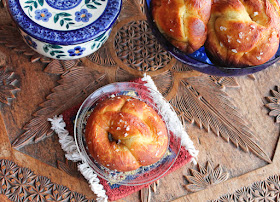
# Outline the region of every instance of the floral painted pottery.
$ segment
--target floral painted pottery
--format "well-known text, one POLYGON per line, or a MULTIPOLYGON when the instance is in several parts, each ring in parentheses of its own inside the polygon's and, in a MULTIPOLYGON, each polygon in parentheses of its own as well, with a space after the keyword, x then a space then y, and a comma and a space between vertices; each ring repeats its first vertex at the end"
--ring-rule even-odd
POLYGON ((121 9, 121 0, 7 0, 7 6, 12 17, 16 23, 24 40, 31 48, 39 53, 48 57, 63 60, 80 58, 88 55, 99 49, 104 42, 108 39, 112 26, 117 18, 121 9))

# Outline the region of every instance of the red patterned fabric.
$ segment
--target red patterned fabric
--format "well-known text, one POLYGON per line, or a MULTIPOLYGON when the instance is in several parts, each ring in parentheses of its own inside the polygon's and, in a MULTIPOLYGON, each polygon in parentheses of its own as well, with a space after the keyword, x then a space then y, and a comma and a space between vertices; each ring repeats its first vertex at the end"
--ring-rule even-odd
MULTIPOLYGON (((146 186, 150 185, 149 184, 136 186, 128 186, 120 185, 114 186, 110 185, 107 181, 101 178, 98 179, 100 179, 100 183, 103 185, 107 195, 110 201, 111 200, 112 201, 120 199, 140 190, 146 186)), ((75 116, 80 106, 81 105, 77 105, 67 110, 62 113, 63 117, 64 120, 66 124, 66 128, 69 132, 69 134, 73 136, 74 124, 73 125, 75 117, 75 116)), ((171 168, 163 177, 181 167, 191 161, 192 157, 185 148, 181 148, 180 152, 174 164, 171 168)), ((133 82, 142 83, 144 82, 140 79, 135 81, 133 82)))

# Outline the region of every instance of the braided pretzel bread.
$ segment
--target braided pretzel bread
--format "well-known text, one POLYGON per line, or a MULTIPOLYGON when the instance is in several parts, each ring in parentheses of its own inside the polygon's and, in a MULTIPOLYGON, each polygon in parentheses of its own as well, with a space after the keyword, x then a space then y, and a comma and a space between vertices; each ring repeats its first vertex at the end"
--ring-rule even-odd
POLYGON ((187 53, 191 53, 195 51, 204 45, 206 39, 207 31, 207 24, 210 16, 211 4, 211 0, 152 0, 152 13, 154 20, 158 27, 160 32, 164 34, 169 41, 176 47, 181 50, 187 53))
POLYGON ((107 99, 99 103, 91 114, 87 122, 85 136, 89 151, 95 160, 104 166, 112 170, 123 171, 129 171, 134 170, 142 166, 146 166, 154 163, 161 159, 165 153, 168 145, 168 139, 167 130, 163 121, 156 111, 145 103, 137 99, 127 96, 119 96, 107 99))
POLYGON ((208 34, 205 46, 214 61, 220 61, 221 65, 234 66, 260 65, 266 62, 275 55, 279 45, 280 22, 279 9, 279 4, 277 0, 215 0, 212 5, 211 16, 208 25, 208 34))

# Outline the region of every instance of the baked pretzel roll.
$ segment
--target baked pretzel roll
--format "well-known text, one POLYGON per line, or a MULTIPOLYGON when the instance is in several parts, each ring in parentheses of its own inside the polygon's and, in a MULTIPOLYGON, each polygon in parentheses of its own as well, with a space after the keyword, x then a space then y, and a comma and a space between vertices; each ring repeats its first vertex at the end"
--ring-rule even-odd
POLYGON ((262 64, 266 62, 274 56, 278 49, 279 43, 279 31, 280 25, 279 8, 279 4, 277 0, 215 0, 212 5, 211 16, 208 25, 208 34, 205 46, 213 61, 222 65, 231 66, 253 66, 262 64))
POLYGON ((183 51, 187 53, 191 53, 195 51, 204 45, 206 39, 207 31, 207 24, 210 16, 211 4, 211 0, 152 0, 152 12, 153 18, 159 30, 174 46, 183 51))
POLYGON ((167 150, 168 144, 168 138, 166 126, 161 118, 156 111, 145 103, 137 99, 127 96, 119 96, 117 97, 110 98, 99 103, 91 114, 87 122, 85 136, 89 152, 95 160, 104 166, 112 170, 123 171, 132 171, 142 166, 146 166, 154 163, 161 159, 167 150))

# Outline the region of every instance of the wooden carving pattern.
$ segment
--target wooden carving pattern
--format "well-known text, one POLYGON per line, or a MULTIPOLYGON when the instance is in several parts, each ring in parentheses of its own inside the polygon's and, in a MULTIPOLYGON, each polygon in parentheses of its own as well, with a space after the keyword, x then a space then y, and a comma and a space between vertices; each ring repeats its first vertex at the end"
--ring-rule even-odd
MULTIPOLYGON (((12 144, 15 149, 33 142, 38 142, 53 134, 47 118, 54 116, 82 101, 94 90, 110 82, 132 80, 147 72, 151 75, 161 93, 168 98, 178 112, 184 119, 194 123, 208 131, 212 130, 216 135, 220 136, 227 142, 231 141, 236 146, 247 152, 250 151, 260 158, 270 163, 272 161, 253 139, 253 133, 230 100, 228 95, 222 90, 226 88, 239 86, 235 79, 230 77, 222 77, 208 76, 192 70, 189 66, 177 61, 159 45, 147 23, 144 19, 144 0, 124 0, 121 14, 113 28, 111 38, 96 52, 80 60, 60 61, 46 58, 36 53, 25 44, 17 29, 13 26, 0 26, 0 43, 16 52, 31 58, 31 62, 41 61, 48 64, 44 69, 44 73, 60 75, 59 84, 40 106, 39 110, 34 113, 32 118, 24 127, 25 132, 17 137, 12 144), (122 20, 129 23, 119 26, 122 20)), ((70 191, 67 187, 54 184, 48 178, 36 175, 29 169, 20 167, 11 161, 0 160, 1 164, 0 181, 0 193, 6 195, 10 200, 17 201, 78 201, 89 201, 83 195, 70 191)), ((261 200, 279 200, 279 176, 273 177, 265 183, 259 184, 239 190, 232 194, 222 196, 218 201, 233 201, 242 200, 249 201, 255 198, 261 200)), ((212 184, 216 184, 227 179, 228 174, 224 172, 220 166, 213 168, 209 162, 205 168, 199 166, 198 171, 191 170, 192 176, 185 176, 190 183, 185 187, 190 191, 198 191, 212 184)), ((276 116, 277 122, 280 122, 279 93, 278 88, 267 106, 271 109, 270 116, 276 116)), ((67 161, 57 161, 57 167, 70 175, 80 178, 79 172, 75 173, 75 164, 67 161)), ((157 183, 141 191, 142 201, 151 201, 152 190, 157 190, 157 183)), ((50 75, 57 80, 58 76, 50 75)), ((1 92, 1 80, 0 82, 0 94, 1 92)), ((9 94, 7 98, 13 96, 9 94)))
POLYGON ((236 147, 240 147, 243 151, 248 152, 250 151, 260 158, 270 163, 272 162, 269 157, 257 143, 253 139, 253 133, 242 118, 236 108, 231 102, 227 94, 219 89, 217 86, 230 85, 236 86, 236 83, 231 79, 227 79, 216 77, 208 76, 206 77, 194 77, 182 80, 180 83, 177 95, 170 101, 178 112, 183 112, 183 118, 190 122, 195 122, 200 128, 204 128, 207 132, 211 130, 218 136, 220 136, 227 142, 231 141, 236 147))
POLYGON ((162 49, 156 40, 152 33, 150 28, 148 26, 147 22, 143 20, 134 21, 127 24, 119 29, 116 35, 115 39, 114 44, 116 51, 117 56, 119 57, 121 61, 129 67, 139 71, 153 71, 161 69, 169 63, 171 59, 171 55, 162 49))
POLYGON ((77 100, 81 101, 86 98, 87 95, 95 90, 100 87, 106 84, 104 79, 105 75, 101 74, 96 71, 91 71, 87 69, 82 66, 71 67, 71 71, 64 75, 60 81, 57 82, 61 83, 53 89, 53 93, 48 96, 46 101, 39 106, 42 108, 33 114, 34 118, 27 123, 24 127, 25 132, 15 139, 12 145, 15 149, 16 148, 23 146, 31 142, 32 141, 37 142, 53 134, 53 132, 50 128, 50 124, 47 119, 59 114, 72 106, 76 103, 77 104, 77 100))
POLYGON ((3 8, 4 6, 5 1, 4 0, 0 0, 0 7, 3 8))
POLYGON ((182 63, 178 61, 177 60, 175 64, 172 68, 173 70, 177 72, 182 72, 193 71, 189 66, 182 63))
POLYGON ((58 169, 59 169, 65 172, 71 176, 78 177, 82 177, 81 173, 78 170, 77 166, 77 162, 73 162, 66 159, 66 162, 59 161, 58 159, 57 164, 58 169))
POLYGON ((279 105, 280 101, 280 88, 278 85, 275 90, 271 90, 272 96, 266 97, 269 102, 269 103, 265 105, 265 106, 271 110, 269 113, 269 115, 275 117, 275 120, 278 124, 280 121, 280 103, 279 105))
POLYGON ((171 72, 169 71, 167 71, 159 75, 155 76, 152 77, 152 78, 157 86, 158 88, 158 89, 163 96, 166 96, 169 92, 173 85, 174 80, 171 72))
POLYGON ((227 87, 239 87, 239 85, 234 77, 222 77, 214 76, 210 76, 210 79, 215 83, 217 87, 221 89, 225 89, 227 87))
POLYGON ((143 14, 145 14, 145 8, 144 10, 145 0, 141 0, 139 1, 140 3, 140 9, 143 14))
POLYGON ((144 1, 142 0, 123 0, 122 3, 122 8, 121 13, 118 18, 117 20, 118 22, 129 18, 133 18, 139 14, 145 14, 143 13, 144 11, 143 6, 144 1))
POLYGON ((18 89, 14 84, 16 81, 17 80, 13 78, 14 72, 10 71, 6 71, 6 67, 0 67, 0 102, 5 104, 9 104, 9 99, 15 98, 15 96, 13 93, 14 90, 18 90, 18 89))
POLYGON ((84 202, 89 201, 85 196, 75 192, 70 191, 67 187, 53 183, 52 183, 50 179, 46 177, 35 175, 30 169, 26 168, 20 167, 13 162, 8 160, 2 159, 0 162, 0 193, 5 195, 12 201, 49 201, 78 202, 84 202))
POLYGON ((140 201, 143 202, 150 202, 152 197, 152 194, 155 193, 156 193, 160 183, 160 180, 158 180, 154 182, 149 186, 145 187, 144 188, 140 190, 140 201))
POLYGON ((79 62, 79 60, 52 60, 46 67, 44 70, 44 72, 50 73, 53 74, 64 74, 68 72, 72 67, 77 66, 77 65, 79 62))
POLYGON ((118 68, 116 71, 116 74, 115 81, 120 82, 126 81, 130 81, 136 79, 137 77, 135 75, 131 74, 123 69, 122 68, 118 68))
POLYGON ((211 185, 217 184, 227 180, 229 176, 229 173, 223 171, 223 169, 221 165, 217 165, 216 168, 213 167, 211 162, 208 161, 205 167, 199 166, 201 165, 197 164, 198 170, 190 169, 190 171, 191 175, 187 176, 187 175, 184 176, 190 184, 186 185, 185 186, 185 187, 188 191, 195 192, 202 190, 206 188, 211 185))
POLYGON ((266 202, 271 201, 276 202, 280 200, 280 176, 278 175, 273 175, 263 181, 253 183, 251 186, 245 187, 242 188, 236 191, 232 194, 228 194, 220 197, 220 198, 215 200, 211 200, 211 202, 217 202, 230 201, 234 202, 245 201, 262 201, 266 202))
POLYGON ((6 47, 10 48, 19 53, 21 53, 26 56, 30 57, 31 62, 35 62, 39 60, 44 63, 48 63, 52 61, 52 59, 48 58, 45 57, 41 55, 34 51, 30 48, 25 43, 17 28, 15 26, 11 25, 0 25, 0 44, 4 44, 6 47))
POLYGON ((98 65, 103 66, 109 67, 114 66, 116 66, 116 63, 112 57, 107 46, 106 47, 106 43, 96 52, 86 57, 89 59, 89 60, 98 65))

